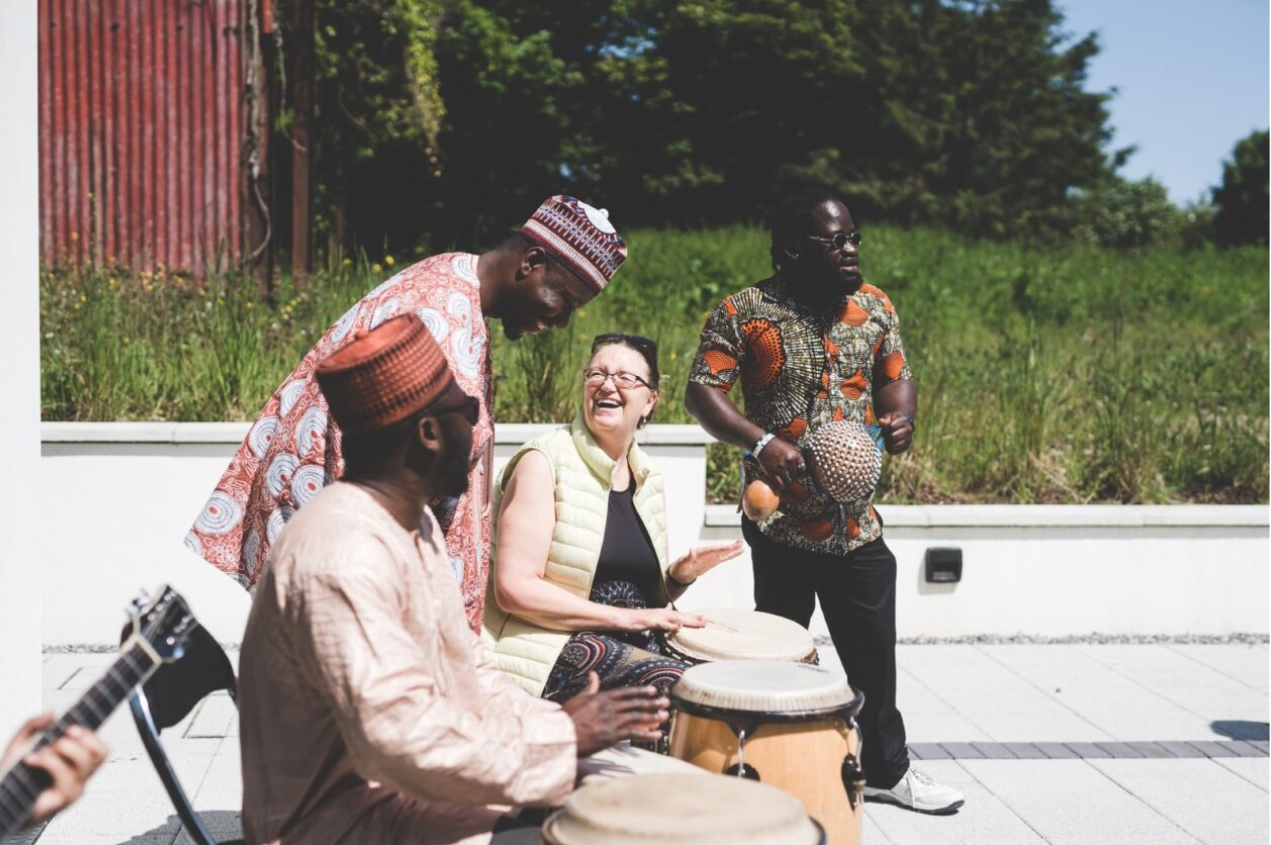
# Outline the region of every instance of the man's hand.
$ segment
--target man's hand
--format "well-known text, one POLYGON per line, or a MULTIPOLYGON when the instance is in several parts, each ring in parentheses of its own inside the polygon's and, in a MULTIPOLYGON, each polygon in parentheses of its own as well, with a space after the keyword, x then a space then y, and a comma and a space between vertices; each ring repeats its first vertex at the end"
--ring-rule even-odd
POLYGON ((884 415, 879 419, 879 423, 887 451, 893 454, 901 453, 907 450, 911 444, 914 431, 912 420, 908 415, 900 412, 893 412, 884 415))
MULTIPOLYGON (((41 750, 27 755, 21 761, 30 768, 43 770, 53 783, 37 797, 27 824, 37 824, 46 820, 72 803, 82 794, 85 783, 106 758, 109 750, 96 734, 80 726, 74 725, 69 728, 63 737, 41 750)), ((10 743, 0 759, 0 773, 17 762, 22 750, 46 730, 53 722, 53 714, 44 714, 27 721, 10 743)))
POLYGON ((793 445, 779 438, 774 438, 760 451, 757 460, 765 477, 776 492, 780 493, 794 480, 805 472, 806 466, 802 453, 793 445))
POLYGON ((587 689, 562 704, 562 709, 573 719, 577 737, 577 753, 580 757, 589 755, 625 740, 656 742, 663 736, 659 727, 669 719, 669 700, 659 694, 655 686, 629 687, 599 692, 600 678, 593 671, 589 676, 587 689))

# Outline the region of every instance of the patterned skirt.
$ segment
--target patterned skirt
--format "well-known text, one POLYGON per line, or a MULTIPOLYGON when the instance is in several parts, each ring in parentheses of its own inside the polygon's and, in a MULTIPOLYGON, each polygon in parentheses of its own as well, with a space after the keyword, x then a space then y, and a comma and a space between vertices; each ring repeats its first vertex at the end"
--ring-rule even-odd
MULTIPOLYGON (((589 673, 594 671, 599 675, 602 689, 649 685, 656 686, 663 694, 682 675, 688 664, 661 655, 657 637, 650 631, 635 633, 604 631, 587 631, 573 634, 557 659, 543 691, 543 698, 562 703, 585 689, 589 673)), ((647 606, 639 589, 629 582, 613 581, 594 586, 590 597, 592 601, 616 607, 643 608, 647 606)))

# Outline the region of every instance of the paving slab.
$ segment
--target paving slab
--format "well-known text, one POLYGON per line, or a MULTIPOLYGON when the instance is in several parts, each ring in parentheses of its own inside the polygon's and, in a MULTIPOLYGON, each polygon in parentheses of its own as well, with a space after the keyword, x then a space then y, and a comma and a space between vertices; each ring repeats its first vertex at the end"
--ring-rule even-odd
POLYGON ((1227 758, 1211 760, 1216 764, 1220 765, 1262 789, 1265 792, 1270 790, 1269 781, 1271 781, 1271 760, 1251 758, 1227 758))
MULTIPOLYGON (((1154 809, 1132 795, 1087 761, 1079 760, 1004 761, 979 760, 960 762, 977 780, 1044 840, 1055 845, 1193 845, 1198 841, 1154 809)), ((1153 765, 1176 765, 1157 761, 1141 761, 1153 765)), ((1187 800, 1186 793, 1180 793, 1180 800, 1187 800)))
POLYGON ((1217 741, 1190 741, 1189 744, 1201 751, 1206 757, 1216 758, 1237 757, 1239 756, 1233 748, 1232 743, 1217 741))
POLYGON ((1220 645, 1198 644, 1170 644, 1165 647, 1205 665, 1238 682, 1264 693, 1268 693, 1268 683, 1271 667, 1265 646, 1260 647, 1229 644, 1220 645))
MULTIPOLYGON (((1045 841, 961 765, 952 761, 923 762, 921 769, 935 780, 960 790, 966 797, 966 804, 955 814, 947 816, 934 816, 917 813, 898 807, 876 803, 866 804, 866 812, 892 845, 1040 845, 1045 841)), ((865 837, 867 843, 874 841, 865 837)))
MULTIPOLYGON (((987 740, 1003 742, 1068 741, 1088 741, 1111 740, 1115 737, 1090 722, 978 648, 970 645, 902 646, 898 650, 898 661, 902 666, 970 722, 988 734, 987 740)), ((942 742, 953 737, 932 738, 942 742)), ((905 704, 898 699, 902 712, 905 704)))
POLYGON ((1163 741, 1156 743, 1172 754, 1175 758, 1200 758, 1208 756, 1193 744, 1180 741, 1163 741))
MULTIPOLYGON (((1170 648, 1127 645, 1079 645, 1074 647, 1144 687, 1211 723, 1227 723, 1249 725, 1266 725, 1270 700, 1267 694, 1170 648)), ((1204 737, 1159 736, 1160 739, 1188 739, 1204 737)), ((1157 738, 1140 735, 1131 738, 1137 740, 1157 738)), ((1267 739, 1266 735, 1235 738, 1267 739)))
POLYGON ((1265 845, 1271 832, 1266 792, 1215 762, 1208 760, 1179 760, 1169 761, 1147 760, 1103 760, 1090 763, 1128 792, 1199 841, 1211 845, 1265 845))
MULTIPOLYGON (((1111 740, 1134 741, 1160 738, 1175 739, 1203 739, 1220 738, 1211 728, 1210 720, 1190 711, 1152 689, 1147 688, 1074 646, 1062 645, 984 645, 976 648, 1036 687, 1041 693, 1068 708, 1106 733, 1111 740)), ((1134 647, 1140 649, 1161 649, 1165 646, 1147 645, 1134 647)), ((1073 740, 1088 739, 1084 736, 1071 736, 1073 740)))
POLYGON ((1041 742, 1032 744, 1048 759, 1077 759, 1079 755, 1065 744, 1057 742, 1041 742))
POLYGON ((898 670, 897 703, 904 719, 907 737, 911 741, 929 743, 943 741, 987 741, 991 739, 988 733, 902 666, 898 670))
POLYGON ((203 700, 194 718, 190 720, 185 730, 179 735, 189 738, 205 737, 210 738, 219 738, 228 736, 237 722, 238 712, 234 703, 227 693, 221 692, 210 695, 203 700))

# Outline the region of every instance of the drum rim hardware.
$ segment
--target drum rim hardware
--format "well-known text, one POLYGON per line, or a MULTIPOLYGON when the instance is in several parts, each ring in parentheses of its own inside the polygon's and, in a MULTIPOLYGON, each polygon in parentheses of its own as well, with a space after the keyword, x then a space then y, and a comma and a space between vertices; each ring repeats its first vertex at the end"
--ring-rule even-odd
POLYGON ((792 723, 822 721, 828 718, 840 717, 853 724, 865 701, 865 693, 854 690, 855 697, 848 703, 820 708, 791 711, 753 710, 701 704, 678 698, 672 688, 671 692, 672 706, 675 711, 720 721, 730 725, 748 723, 771 722, 792 723))

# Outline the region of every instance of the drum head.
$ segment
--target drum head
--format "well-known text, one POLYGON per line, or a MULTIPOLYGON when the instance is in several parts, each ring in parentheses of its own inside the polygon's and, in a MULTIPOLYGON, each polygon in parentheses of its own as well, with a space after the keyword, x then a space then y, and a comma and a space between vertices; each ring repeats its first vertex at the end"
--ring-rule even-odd
POLYGON ((698 774, 644 775, 607 781, 586 786, 572 794, 563 809, 550 817, 543 827, 544 840, 552 845, 761 845, 817 845, 825 840, 819 826, 811 820, 798 799, 780 790, 750 780, 702 772, 698 774))
POLYGON ((773 718, 811 716, 843 712, 860 706, 845 676, 816 666, 780 661, 745 661, 737 660, 690 666, 669 693, 675 707, 689 712, 716 711, 765 715, 773 718))
POLYGON ((709 609, 696 612, 705 618, 707 623, 704 628, 683 628, 667 640, 673 649, 693 659, 701 661, 741 660, 776 660, 798 662, 808 659, 815 649, 813 638, 807 630, 797 623, 776 615, 756 611, 735 609, 709 609))
POLYGON ((622 744, 578 759, 578 772, 580 785, 639 775, 663 774, 699 774, 703 771, 692 764, 655 752, 622 744))

